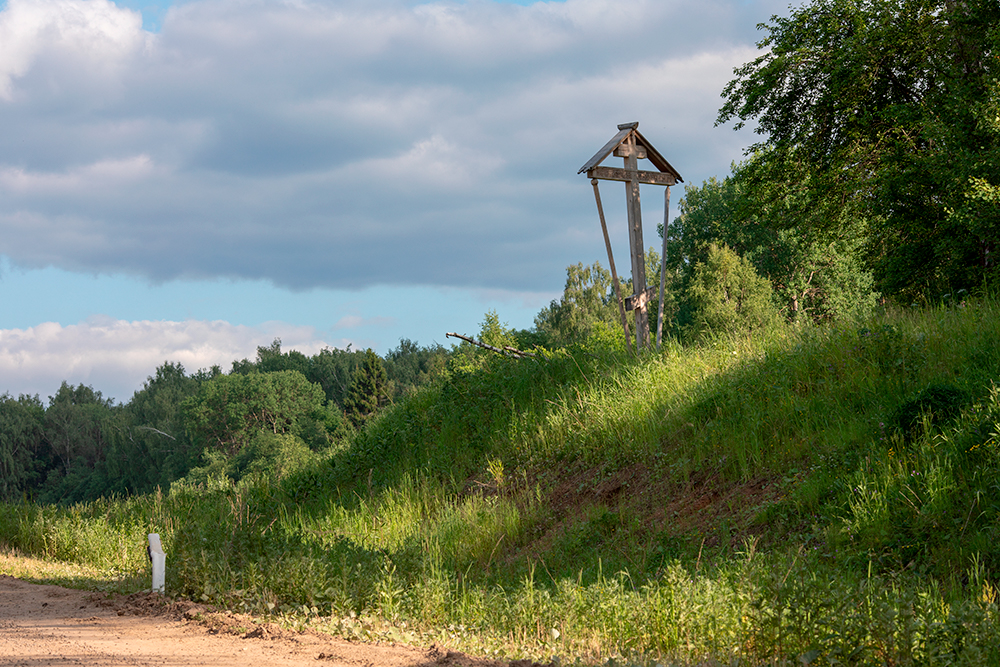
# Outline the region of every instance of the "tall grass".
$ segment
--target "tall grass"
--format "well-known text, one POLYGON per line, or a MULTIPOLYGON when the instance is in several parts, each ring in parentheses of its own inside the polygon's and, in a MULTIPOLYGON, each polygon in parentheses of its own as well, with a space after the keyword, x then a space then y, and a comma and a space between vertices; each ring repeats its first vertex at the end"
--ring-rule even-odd
POLYGON ((395 406, 369 424, 351 445, 279 481, 251 476, 240 481, 174 486, 169 492, 60 508, 0 505, 0 540, 24 552, 132 574, 143 572, 145 533, 160 532, 168 557, 168 590, 250 611, 306 615, 347 636, 386 636, 441 642, 483 654, 515 657, 737 664, 996 664, 998 627, 995 577, 1000 568, 997 434, 1000 428, 1000 318, 995 300, 965 306, 896 312, 862 324, 777 329, 751 339, 718 338, 691 349, 668 343, 661 353, 637 358, 598 342, 525 360, 481 357, 395 406), (666 504, 700 489, 745 487, 769 492, 733 496, 729 506, 708 505, 703 520, 693 511, 684 529, 668 516, 656 520, 666 504))

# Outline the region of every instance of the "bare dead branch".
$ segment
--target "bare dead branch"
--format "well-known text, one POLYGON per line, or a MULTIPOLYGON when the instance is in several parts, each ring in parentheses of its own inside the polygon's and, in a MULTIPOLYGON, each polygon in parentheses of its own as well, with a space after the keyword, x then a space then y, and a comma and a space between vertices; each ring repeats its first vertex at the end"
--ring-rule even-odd
POLYGON ((509 357, 522 358, 528 357, 533 358, 537 358, 536 354, 517 349, 510 346, 505 346, 501 348, 477 341, 469 337, 455 333, 445 333, 446 337, 455 337, 477 346, 509 357))

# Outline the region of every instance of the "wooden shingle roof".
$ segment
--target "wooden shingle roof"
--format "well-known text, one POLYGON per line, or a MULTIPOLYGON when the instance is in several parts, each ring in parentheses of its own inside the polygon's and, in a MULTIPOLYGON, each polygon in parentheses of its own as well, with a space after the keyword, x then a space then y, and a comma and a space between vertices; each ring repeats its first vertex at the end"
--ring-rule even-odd
POLYGON ((683 182, 683 178, 638 130, 638 122, 632 122, 618 125, 619 132, 600 149, 584 166, 579 169, 578 173, 587 172, 588 177, 595 178, 604 178, 614 180, 629 180, 619 177, 624 170, 603 168, 599 167, 600 163, 620 146, 628 140, 630 135, 634 135, 636 145, 645 149, 646 157, 656 168, 659 173, 639 171, 639 181, 664 185, 672 185, 676 182, 683 182), (668 176, 658 176, 663 173, 668 176))

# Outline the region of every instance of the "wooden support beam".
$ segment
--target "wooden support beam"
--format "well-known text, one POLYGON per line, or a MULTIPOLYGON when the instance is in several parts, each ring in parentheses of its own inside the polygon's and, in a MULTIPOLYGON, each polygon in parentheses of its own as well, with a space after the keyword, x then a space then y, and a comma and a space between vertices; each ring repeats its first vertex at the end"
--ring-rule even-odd
MULTIPOLYGON (((641 146, 637 146, 631 151, 633 151, 637 159, 647 159, 647 152, 645 147, 641 146)), ((626 157, 626 154, 631 150, 623 146, 619 146, 614 150, 613 155, 616 157, 626 157)))
POLYGON ((625 298, 624 303, 625 309, 629 311, 634 310, 640 306, 644 306, 650 302, 655 293, 655 288, 651 285, 641 294, 634 294, 625 298))
MULTIPOLYGON (((637 173, 636 140, 633 132, 620 147, 624 160, 625 171, 631 176, 625 183, 631 254, 633 287, 635 295, 644 295, 646 291, 645 258, 642 229, 639 183, 636 177, 637 173)), ((637 347, 640 351, 647 347, 649 335, 649 325, 645 298, 636 299, 635 320, 637 347)))
POLYGON ((665 190, 663 233, 661 257, 661 270, 659 296, 656 338, 656 349, 659 351, 661 347, 664 309, 666 258, 669 217, 670 195, 670 189, 668 185, 665 190))
POLYGON ((633 180, 639 183, 657 185, 671 186, 676 184, 676 178, 671 174, 667 173, 637 170, 630 173, 627 169, 597 166, 587 170, 587 176, 592 179, 609 180, 628 182, 633 180))
POLYGON ((620 283, 618 278, 615 264, 599 191, 599 181, 593 178, 591 182, 593 187, 600 220, 609 260, 610 269, 612 276, 614 288, 619 309, 620 317, 624 332, 628 350, 632 347, 627 321, 626 312, 621 294, 620 283))

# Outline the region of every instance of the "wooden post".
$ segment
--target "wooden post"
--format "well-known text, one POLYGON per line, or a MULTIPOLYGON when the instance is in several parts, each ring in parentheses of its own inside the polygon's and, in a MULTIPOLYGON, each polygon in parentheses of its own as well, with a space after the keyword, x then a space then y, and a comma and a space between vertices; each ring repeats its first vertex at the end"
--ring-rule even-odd
POLYGON ((661 254, 661 270, 658 311, 656 341, 656 348, 658 352, 661 348, 664 307, 665 285, 666 252, 669 218, 670 188, 668 185, 665 190, 663 233, 663 238, 661 254))
POLYGON ((599 190, 599 182, 596 178, 591 180, 594 191, 597 206, 609 260, 610 269, 613 280, 613 285, 617 299, 620 316, 628 348, 631 349, 631 338, 629 333, 627 319, 618 278, 615 265, 601 200, 599 190))
POLYGON ((159 534, 148 534, 147 554, 151 563, 152 578, 151 585, 152 592, 157 592, 161 594, 165 593, 165 555, 162 548, 159 534))
POLYGON ((615 155, 624 158, 626 172, 629 180, 625 182, 631 256, 637 347, 640 351, 648 346, 649 328, 647 309, 647 299, 641 213, 637 160, 645 157, 645 151, 637 148, 634 134, 630 134, 626 142, 615 151, 615 155))

